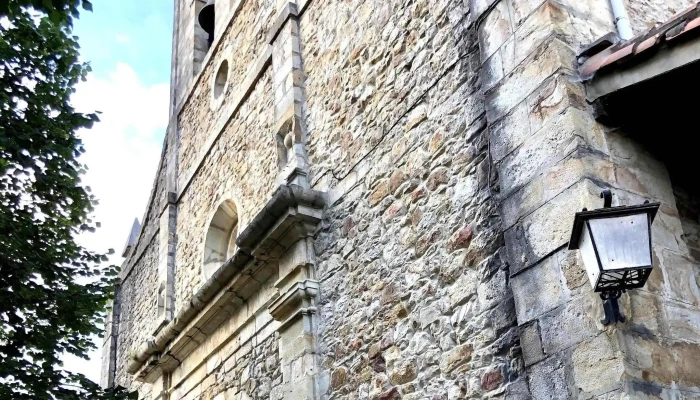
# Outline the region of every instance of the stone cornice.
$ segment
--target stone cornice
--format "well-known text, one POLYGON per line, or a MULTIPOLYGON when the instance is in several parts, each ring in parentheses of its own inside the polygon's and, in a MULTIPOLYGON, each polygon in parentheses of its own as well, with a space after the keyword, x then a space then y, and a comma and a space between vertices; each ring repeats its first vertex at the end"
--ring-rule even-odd
POLYGON ((305 280, 300 282, 296 282, 286 293, 272 302, 268 309, 275 320, 284 321, 290 318, 294 312, 300 309, 299 305, 311 299, 316 298, 320 291, 320 282, 313 280, 305 280))
MULTIPOLYGON (((148 224, 147 218, 149 210, 154 206, 163 209, 172 202, 177 203, 188 187, 211 149, 230 120, 226 119, 221 125, 216 127, 208 138, 195 162, 182 180, 178 182, 176 194, 168 193, 166 202, 162 205, 154 203, 156 195, 157 175, 152 186, 147 208, 142 219, 142 225, 137 241, 137 245, 143 240, 147 241, 146 245, 125 260, 124 267, 120 275, 122 281, 128 277, 133 267, 139 260, 158 232, 157 227, 145 240, 142 236, 148 224), (171 195, 175 196, 171 201, 171 195)), ((231 96, 235 99, 230 102, 229 110, 224 110, 220 112, 228 112, 232 116, 247 99, 260 78, 271 63, 271 49, 267 46, 247 75, 238 92, 231 96)), ((159 163, 157 171, 160 171, 165 161, 167 145, 171 135, 176 134, 172 130, 177 128, 178 117, 182 110, 187 104, 203 74, 206 67, 212 58, 223 35, 219 35, 212 45, 203 62, 203 68, 195 77, 188 90, 188 94, 174 109, 167 128, 159 163)), ((281 10, 274 24, 267 36, 269 41, 276 36, 283 25, 290 17, 299 18, 310 4, 311 0, 307 0, 300 5, 289 3, 281 10)), ((226 24, 227 28, 234 20, 245 0, 240 0, 235 6, 229 20, 226 24)))
MULTIPOLYGON (((264 207, 252 220, 236 241, 238 250, 198 291, 189 302, 168 325, 161 330, 156 337, 143 343, 132 359, 127 370, 139 380, 152 382, 164 371, 174 368, 197 347, 206 336, 210 334, 259 288, 251 283, 266 281, 273 273, 274 260, 286 252, 290 246, 309 235, 321 219, 325 202, 324 193, 294 185, 283 185, 278 188, 264 207)), ((289 299, 281 303, 288 305, 294 295, 290 295, 289 299)), ((314 286, 309 282, 309 290, 314 286)))

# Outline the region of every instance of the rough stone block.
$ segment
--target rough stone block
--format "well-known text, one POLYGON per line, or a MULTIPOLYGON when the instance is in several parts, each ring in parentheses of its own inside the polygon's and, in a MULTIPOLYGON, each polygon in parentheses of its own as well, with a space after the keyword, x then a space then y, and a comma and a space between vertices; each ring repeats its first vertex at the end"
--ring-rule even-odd
POLYGON ((602 333, 594 338, 581 343, 575 347, 572 353, 572 364, 574 381, 579 394, 586 397, 603 394, 616 389, 620 386, 620 381, 626 376, 622 356, 617 346, 616 337, 602 333))
MULTIPOLYGON (((665 293, 667 297, 677 301, 690 304, 696 307, 700 305, 700 264, 689 258, 667 249, 661 250, 662 257, 660 261, 666 284, 665 293)), ((700 315, 700 308, 698 312, 700 315)))
POLYGON ((597 335, 602 327, 598 321, 602 315, 602 302, 597 294, 591 291, 571 299, 563 306, 546 314, 540 318, 539 323, 543 347, 546 354, 554 354, 558 352, 597 335))
POLYGON ((448 290, 449 297, 451 306, 454 307, 463 303, 470 298, 475 295, 479 283, 477 273, 471 270, 466 270, 448 290))
POLYGON ((532 132, 537 132, 550 120, 562 112, 569 107, 573 107, 586 112, 588 111, 588 106, 585 99, 585 91, 583 85, 571 81, 569 77, 565 75, 556 75, 546 81, 539 87, 526 99, 529 109, 530 124, 532 132))
POLYGON ((499 120, 494 122, 490 127, 490 142, 492 158, 494 163, 498 163, 511 152, 522 144, 525 140, 531 136, 530 124, 527 103, 523 102, 513 108, 510 113, 499 120))
POLYGON ((571 69, 571 61, 575 56, 572 50, 562 42, 557 39, 553 39, 546 44, 539 47, 495 87, 486 93, 487 114, 490 120, 496 120, 506 113, 523 100, 547 78, 558 71, 566 72, 571 69))
POLYGON ((533 212, 577 182, 587 179, 595 181, 613 181, 615 169, 613 164, 602 155, 591 152, 586 149, 580 149, 575 151, 560 162, 552 166, 533 178, 527 185, 502 200, 500 207, 504 229, 509 229, 523 217, 533 212))
POLYGON ((485 61, 482 66, 481 73, 482 87, 484 91, 490 89, 502 79, 504 75, 503 62, 500 49, 485 61))
POLYGON ((470 4, 470 8, 473 19, 478 19, 491 5, 497 1, 502 1, 500 0, 467 0, 470 4))
POLYGON ((667 300, 665 304, 666 315, 670 338, 683 341, 696 343, 700 343, 700 310, 696 307, 683 303, 667 300))
POLYGON ((473 350, 472 344, 462 344, 443 354, 440 358, 440 367, 443 373, 448 373, 452 371, 459 366, 468 362, 471 361, 473 350))
POLYGON ((536 10, 546 1, 544 0, 510 0, 510 6, 512 11, 513 17, 513 23, 516 29, 536 10))
POLYGON ((520 324, 526 323, 563 304, 567 299, 568 295, 563 285, 561 273, 556 258, 552 256, 547 258, 537 265, 511 278, 511 285, 515 302, 517 317, 520 324))
POLYGON ((542 346, 539 329, 539 325, 537 319, 520 327, 520 345, 522 350, 525 366, 527 367, 540 361, 545 358, 545 355, 542 346))
POLYGON ((645 386, 632 385, 631 393, 649 393, 649 389, 654 389, 660 396, 662 387, 678 389, 685 387, 698 387, 700 382, 700 371, 697 367, 697 361, 700 357, 700 347, 697 343, 675 342, 670 342, 645 332, 625 332, 624 336, 619 334, 620 345, 624 350, 626 373, 640 381, 647 381, 645 386))
POLYGON ((547 41, 556 36, 560 38, 565 37, 565 33, 571 30, 568 14, 559 7, 555 2, 547 1, 540 7, 529 15, 519 28, 515 32, 512 38, 505 43, 502 48, 503 67, 506 75, 508 74, 521 64, 528 56, 534 52, 547 41))
POLYGON ((496 52, 501 45, 512 35, 512 26, 507 1, 499 1, 499 3, 493 8, 480 26, 479 33, 480 47, 482 59, 486 59, 496 52))
POLYGON ((560 356, 551 357, 546 360, 531 366, 528 371, 528 377, 531 395, 534 400, 567 400, 572 398, 569 387, 568 382, 570 378, 569 363, 565 354, 560 356))
POLYGON ((505 232, 505 237, 512 274, 538 262, 544 257, 568 243, 575 213, 581 210, 585 207, 591 209, 599 207, 601 188, 590 181, 586 180, 574 185, 551 200, 526 217, 520 222, 505 232))
POLYGON ((602 129, 598 126, 590 115, 583 111, 570 107, 550 121, 541 129, 515 149, 498 165, 500 177, 502 192, 508 195, 524 185, 537 174, 561 161, 577 149, 591 148, 606 153, 605 139, 602 129))
POLYGON ((675 200, 670 180, 666 174, 660 174, 656 173, 652 174, 633 167, 627 167, 616 165, 616 172, 617 180, 619 186, 648 199, 664 203, 668 205, 675 205, 675 200))

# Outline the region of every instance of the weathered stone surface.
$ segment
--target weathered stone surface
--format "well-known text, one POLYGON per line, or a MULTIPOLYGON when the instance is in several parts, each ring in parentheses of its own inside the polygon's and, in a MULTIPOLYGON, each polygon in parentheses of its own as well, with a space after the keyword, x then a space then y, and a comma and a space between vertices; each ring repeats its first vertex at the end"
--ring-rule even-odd
POLYGON ((607 393, 617 388, 624 375, 624 367, 622 357, 615 343, 615 337, 610 337, 605 334, 600 334, 594 338, 581 343, 572 353, 573 376, 576 383, 576 387, 582 396, 589 396, 607 393))
POLYGON ((648 30, 656 24, 666 21, 674 15, 683 11, 689 7, 693 6, 697 3, 692 0, 641 0, 637 1, 625 0, 624 2, 629 14, 634 33, 637 34, 648 30))
POLYGON ((123 385, 132 381, 125 370, 129 360, 129 354, 139 345, 151 337, 155 329, 156 317, 157 270, 159 247, 158 242, 156 241, 146 249, 142 258, 134 266, 130 275, 124 279, 121 286, 120 295, 122 301, 120 309, 116 358, 115 383, 123 385))
POLYGON ((481 387, 486 391, 490 391, 499 388, 503 382, 504 378, 502 373, 499 369, 485 373, 482 377, 481 382, 481 387))
POLYGON ((530 368, 528 378, 530 386, 530 391, 533 399, 550 400, 559 399, 563 400, 571 398, 568 386, 569 372, 567 368, 568 361, 564 358, 556 357, 551 357, 544 361, 536 364, 530 368))
POLYGON ((509 112, 512 108, 523 100, 542 83, 542 77, 550 75, 556 71, 570 66, 573 54, 569 48, 558 40, 554 39, 545 46, 541 47, 537 51, 526 58, 523 62, 501 81, 502 82, 486 93, 487 114, 490 120, 495 120, 509 112))
POLYGON ((512 34, 512 24, 508 7, 508 2, 503 1, 499 1, 493 10, 491 10, 481 27, 479 34, 480 40, 480 47, 483 59, 489 58, 512 34))
POLYGON ((542 316, 539 323, 543 348, 546 354, 554 354, 584 340, 599 334, 598 321, 601 317, 600 298, 594 293, 588 292, 573 298, 563 306, 542 316))
POLYGON ((472 345, 468 344, 464 344, 458 346, 446 353, 441 357, 440 363, 441 368, 447 372, 451 372, 460 365, 465 364, 471 361, 473 350, 472 345))
MULTIPOLYGON (((253 63, 266 44, 265 38, 274 21, 275 14, 270 12, 274 7, 274 0, 256 0, 254 1, 245 1, 233 22, 222 35, 222 39, 208 63, 204 68, 199 80, 194 87, 190 98, 185 104, 178 118, 180 136, 179 172, 180 176, 185 175, 195 163, 204 144, 222 119, 227 120, 229 116, 211 111, 213 80, 221 62, 231 54, 235 54, 234 61, 229 67, 227 85, 227 93, 231 94, 218 109, 227 110, 228 101, 235 99, 234 93, 236 93, 246 77, 246 73, 253 69, 253 63), (247 35, 246 40, 240 40, 241 35, 247 35)), ((242 149, 246 147, 229 142, 230 148, 242 149)), ((248 116, 244 106, 244 121, 248 116)), ((271 130, 267 130, 270 140, 272 136, 271 130)), ((266 112, 253 115, 270 115, 266 112)), ((272 145, 272 150, 277 149, 272 145)))
POLYGON ((568 298, 568 293, 564 286, 563 279, 559 266, 555 257, 550 257, 534 267, 527 270, 512 278, 511 281, 519 323, 522 324, 531 320, 565 303, 568 298))
POLYGON ((346 380, 347 373, 345 368, 341 367, 332 372, 330 386, 331 384, 331 389, 335 390, 341 388, 345 384, 346 380))
POLYGON ((517 272, 539 261, 568 242, 575 213, 585 208, 594 209, 600 202, 599 194, 602 189, 591 181, 585 180, 572 186, 526 217, 522 221, 506 231, 505 238, 511 245, 507 247, 512 272, 517 272))
POLYGON ((177 217, 178 243, 176 251, 177 265, 175 276, 175 308, 176 312, 185 304, 203 281, 202 266, 203 257, 201 251, 205 238, 208 225, 220 204, 225 200, 234 200, 238 214, 238 231, 241 232, 249 221, 260 211, 277 186, 276 178, 277 172, 276 147, 270 133, 272 117, 267 111, 272 102, 270 75, 266 74, 256 86, 246 107, 241 108, 229 123, 190 185, 179 201, 177 217), (236 147, 248 149, 244 153, 232 150, 236 147), (254 120, 255 126, 249 126, 254 120), (255 160, 266 160, 261 162, 255 160))
POLYGON ((402 385, 410 382, 414 380, 417 376, 416 366, 413 364, 413 360, 407 360, 399 366, 394 368, 390 375, 390 381, 392 385, 402 385))
MULTIPOLYGON (((208 57, 194 16, 204 1, 178 2, 173 87, 173 120, 136 253, 128 262, 121 294, 126 296, 117 338, 116 383, 139 391, 143 399, 154 398, 170 384, 170 399, 270 399, 307 398, 312 375, 319 399, 586 398, 691 398, 700 382, 695 362, 700 356, 700 283, 697 278, 700 259, 700 202, 693 185, 671 174, 656 152, 624 127, 613 129, 595 123, 575 72, 579 50, 613 27, 609 2, 568 0, 304 1, 290 5, 282 1, 217 1, 217 45, 208 57), (231 199, 236 203, 239 229, 245 229, 280 183, 280 168, 293 158, 300 170, 283 172, 328 194, 321 225, 309 231, 308 258, 283 270, 319 281, 320 296, 304 311, 313 314, 302 333, 300 320, 279 329, 266 308, 288 283, 273 265, 262 283, 246 275, 240 287, 252 298, 222 307, 230 315, 217 330, 199 329, 185 345, 192 352, 154 385, 136 383, 125 372, 132 350, 153 337, 158 254, 175 256, 174 297, 176 311, 201 300, 192 297, 202 283, 202 250, 209 221, 222 200, 231 199), (646 287, 624 295, 619 302, 629 321, 611 328, 600 325, 601 303, 587 281, 578 253, 566 251, 573 215, 582 208, 599 208, 599 190, 610 187, 615 191, 614 205, 640 203, 646 199, 663 202, 653 227, 655 268, 646 287), (176 232, 154 235, 169 190, 177 191, 176 232), (231 63, 224 98, 212 104, 211 88, 214 74, 224 57, 231 63), (279 126, 286 111, 294 115, 294 122, 279 126), (191 93, 187 87, 203 71, 191 93)), ((634 24, 664 17, 683 1, 670 1, 667 9, 649 0, 629 5, 634 24)))
POLYGON ((584 112, 573 108, 567 108, 565 112, 556 116, 519 147, 512 152, 500 163, 499 168, 502 178, 502 189, 504 193, 509 194, 526 184, 539 172, 554 165, 578 148, 591 148, 605 153, 605 142, 602 129, 596 125, 593 119, 584 112))
POLYGON ((542 346, 538 323, 536 319, 535 321, 520 327, 520 344, 523 354, 523 358, 525 366, 529 366, 542 360, 545 356, 542 346))

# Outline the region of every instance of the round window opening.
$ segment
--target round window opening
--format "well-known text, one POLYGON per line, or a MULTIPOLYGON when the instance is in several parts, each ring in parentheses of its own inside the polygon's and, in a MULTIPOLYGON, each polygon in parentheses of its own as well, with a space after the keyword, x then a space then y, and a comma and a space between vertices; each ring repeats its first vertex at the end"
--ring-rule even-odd
POLYGON ((217 71, 214 83, 214 98, 217 99, 222 95, 225 90, 228 78, 228 74, 229 70, 228 61, 224 60, 219 67, 218 71, 217 71))
POLYGON ((238 213, 235 204, 228 199, 219 206, 208 228, 206 235, 203 262, 203 272, 206 279, 208 279, 219 269, 226 260, 232 257, 235 252, 235 241, 238 231, 238 213))

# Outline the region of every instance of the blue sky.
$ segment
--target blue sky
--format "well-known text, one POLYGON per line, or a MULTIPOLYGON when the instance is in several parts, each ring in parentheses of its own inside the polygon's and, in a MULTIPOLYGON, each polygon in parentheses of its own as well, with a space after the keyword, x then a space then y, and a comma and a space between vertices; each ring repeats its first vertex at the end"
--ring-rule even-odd
MULTIPOLYGON (((79 238, 83 245, 96 251, 105 251, 113 247, 117 254, 111 261, 116 264, 122 263, 120 255, 134 218, 142 219, 159 159, 168 117, 171 41, 173 0, 93 0, 93 13, 84 12, 75 23, 74 32, 79 38, 82 59, 90 62, 93 70, 86 82, 80 84, 72 100, 74 106, 83 112, 101 111, 100 122, 91 130, 80 132, 87 151, 82 160, 89 168, 84 180, 99 200, 95 213, 96 220, 103 224, 97 232, 79 238)), ((99 381, 101 349, 92 353, 89 361, 68 357, 64 361, 67 369, 83 373, 95 381, 99 381)))
POLYGON ((85 12, 75 26, 75 33, 80 37, 81 53, 86 60, 90 61, 96 78, 106 78, 117 63, 125 63, 133 67, 144 84, 150 85, 169 81, 170 65, 173 4, 172 0, 94 0, 94 11, 90 13, 85 12))

